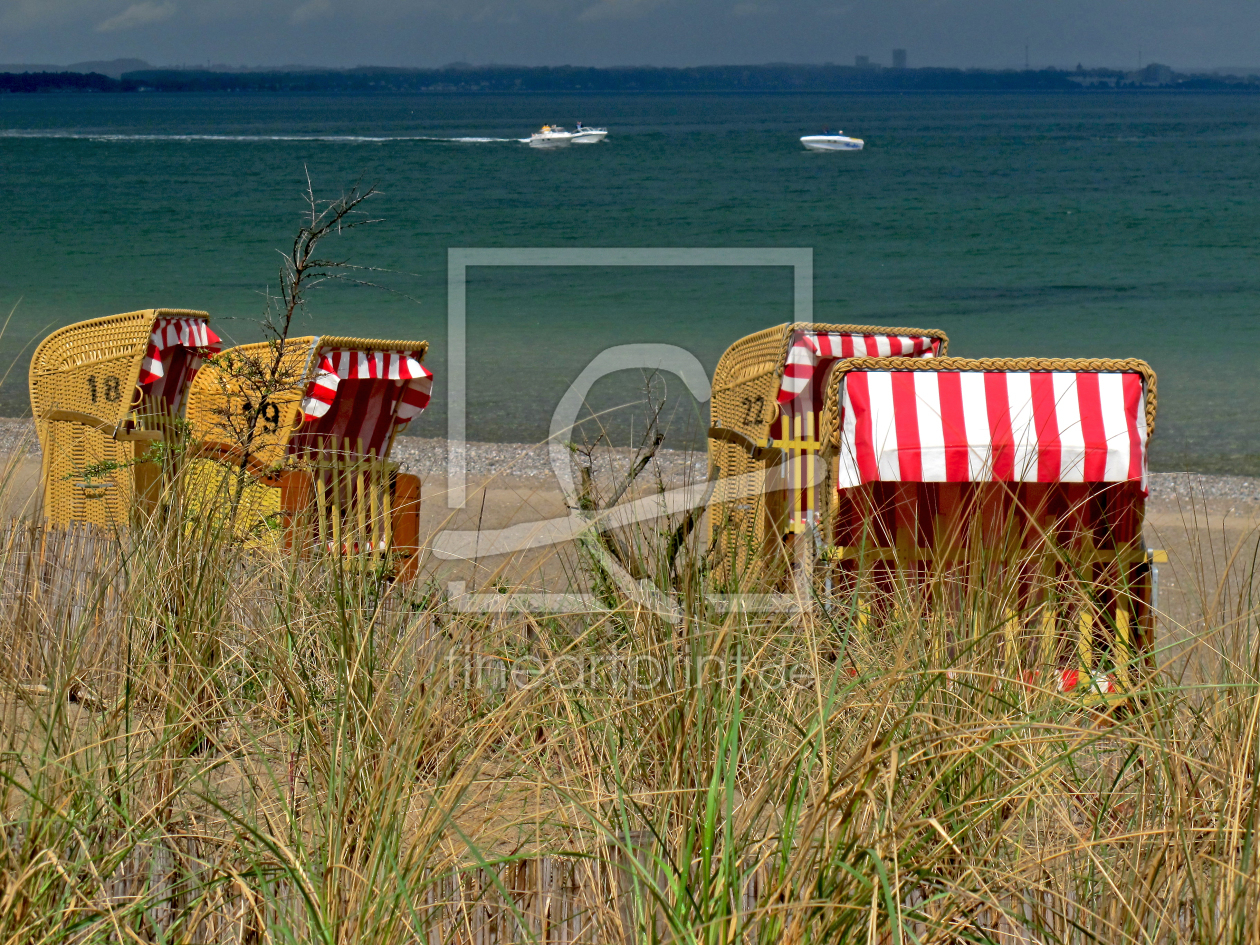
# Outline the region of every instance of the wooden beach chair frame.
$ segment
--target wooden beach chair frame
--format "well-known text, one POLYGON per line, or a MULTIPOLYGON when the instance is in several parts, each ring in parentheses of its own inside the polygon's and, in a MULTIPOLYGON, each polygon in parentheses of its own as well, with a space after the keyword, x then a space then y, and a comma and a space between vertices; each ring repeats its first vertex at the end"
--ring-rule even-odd
MULTIPOLYGON (((785 489, 765 490, 766 477, 784 468, 802 471, 819 454, 818 424, 821 412, 812 408, 826 376, 843 352, 829 353, 807 371, 811 409, 792 412, 791 431, 784 431, 779 399, 795 344, 805 335, 862 337, 877 346, 880 339, 924 339, 931 347, 919 356, 938 357, 947 355, 948 338, 942 330, 800 322, 777 325, 739 339, 721 356, 713 377, 708 438, 710 479, 717 482, 708 509, 708 542, 718 582, 748 587, 779 582, 788 571, 801 543, 809 541, 819 505, 815 486, 808 485, 809 476, 789 474, 785 489), (727 495, 731 480, 748 476, 762 484, 749 495, 727 495)), ((900 341, 895 347, 885 344, 890 354, 901 349, 900 341)))
MULTIPOLYGON (((252 413, 249 373, 239 365, 270 363, 277 353, 276 344, 265 342, 234 347, 198 376, 189 395, 188 413, 199 461, 211 461, 222 470, 243 469, 253 491, 251 508, 274 511, 285 548, 306 551, 321 547, 379 564, 388 556, 402 578, 418 567, 420 480, 388 460, 397 431, 429 402, 428 388, 433 376, 421 363, 429 347, 426 341, 369 339, 337 336, 309 336, 287 339, 280 354, 280 381, 262 413, 252 413), (363 403, 375 404, 371 442, 365 442, 361 428, 338 435, 316 433, 327 420, 353 421, 363 403), (344 396, 352 387, 357 392, 352 405, 344 396), (375 384, 366 389, 347 382, 375 384), (406 420, 398 420, 408 406, 406 420)), ((203 501, 222 502, 221 479, 197 482, 203 501)))
MULTIPOLYGON (((921 594, 928 608, 951 572, 975 591, 987 583, 1024 589, 1023 599, 1009 602, 1002 629, 1015 660, 1016 637, 1040 638, 1039 664, 1057 652, 1056 678, 1039 682, 1093 703, 1122 701, 1149 667, 1155 632, 1156 563, 1167 560, 1161 551, 1146 548, 1142 534, 1146 489, 1146 449, 1155 427, 1157 378, 1147 363, 1136 359, 866 359, 842 361, 829 376, 823 418, 823 455, 829 474, 826 532, 831 541, 822 554, 830 581, 855 597, 859 623, 869 623, 889 587, 921 594), (952 482, 899 479, 907 468, 887 443, 864 445, 861 415, 875 416, 858 394, 875 401, 873 381, 855 390, 853 427, 847 429, 842 388, 856 374, 900 375, 909 372, 980 373, 999 386, 1028 378, 1032 409, 1023 408, 1007 456, 1023 448, 1023 470, 1003 459, 1004 472, 967 458, 960 473, 956 451, 952 482), (1102 448, 1085 440, 1085 393, 1078 392, 1078 378, 1101 374, 1140 379, 1141 405, 1120 405, 1099 387, 1099 409, 1110 402, 1113 419, 1123 411, 1129 422, 1124 438, 1108 432, 1102 448), (1069 482, 1053 476, 1053 450, 1063 423, 1074 431, 1069 482), (1130 449, 1127 472, 1109 464, 1113 442, 1116 450, 1130 449), (862 450, 885 464, 859 470, 862 450), (1046 406, 1045 390, 1066 392, 1046 406), (1037 390, 1042 391, 1042 417, 1037 417, 1037 390), (877 477, 852 486, 847 483, 873 473, 877 477), (1071 593, 1058 597, 1053 588, 1070 586, 1071 593)), ((884 425, 891 413, 897 439, 905 421, 913 438, 918 427, 881 393, 884 425)), ((944 380, 922 397, 901 384, 902 399, 922 411, 944 380)), ((940 407, 939 424, 955 436, 962 421, 953 408, 940 407)), ((928 460, 911 444, 909 469, 928 460)), ((991 456, 1008 447, 990 445, 991 456)), ((978 398, 974 384, 967 397, 978 398)))
POLYGON ((57 330, 42 341, 31 358, 29 381, 32 411, 42 452, 43 515, 54 524, 84 522, 101 525, 127 524, 131 512, 151 509, 164 483, 164 463, 145 461, 155 443, 170 439, 173 422, 182 416, 189 386, 203 358, 218 351, 218 338, 210 330, 207 312, 175 309, 147 309, 79 322, 57 330))

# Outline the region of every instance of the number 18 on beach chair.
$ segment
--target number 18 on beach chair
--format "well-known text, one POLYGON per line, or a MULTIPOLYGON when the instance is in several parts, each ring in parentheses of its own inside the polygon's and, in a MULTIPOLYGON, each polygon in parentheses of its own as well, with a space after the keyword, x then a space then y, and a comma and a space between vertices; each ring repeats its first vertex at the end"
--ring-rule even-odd
POLYGON ((716 557, 716 573, 727 582, 776 582, 807 543, 815 543, 820 511, 826 504, 819 501, 823 472, 818 460, 820 445, 819 427, 827 376, 841 360, 860 356, 930 358, 946 355, 948 340, 945 333, 935 330, 801 323, 770 328, 736 341, 721 357, 713 379, 709 438, 710 478, 718 481, 709 510, 709 538, 716 557))
POLYGON ((125 525, 132 510, 151 506, 162 486, 164 463, 148 459, 153 444, 169 438, 174 420, 182 416, 187 391, 203 360, 219 351, 219 339, 209 327, 207 313, 195 311, 150 309, 79 322, 52 333, 38 346, 31 360, 29 379, 32 410, 41 447, 44 514, 53 523, 85 522, 101 525, 125 525))
POLYGON ((1144 547, 1142 531, 1147 481, 1147 446, 1156 418, 1156 377, 1147 364, 1139 360, 961 359, 865 359, 841 361, 828 380, 822 421, 824 457, 830 472, 827 563, 837 591, 857 598, 860 622, 878 621, 880 612, 912 595, 912 606, 948 613, 978 600, 1005 636, 1009 658, 1036 674, 1047 668, 1055 678, 1040 681, 1102 701, 1132 685, 1154 635, 1154 563, 1161 555, 1144 547))
POLYGON ((390 341, 326 336, 288 339, 277 361, 275 345, 262 343, 232 348, 199 375, 190 393, 188 415, 198 447, 190 493, 221 510, 232 498, 231 482, 239 472, 248 480, 237 518, 255 528, 280 529, 286 546, 319 547, 378 558, 390 552, 405 575, 414 565, 419 535, 420 480, 403 473, 388 459, 398 431, 422 412, 430 400, 433 374, 421 363, 429 345, 422 341, 390 341), (280 381, 261 383, 258 379, 269 372, 280 381))

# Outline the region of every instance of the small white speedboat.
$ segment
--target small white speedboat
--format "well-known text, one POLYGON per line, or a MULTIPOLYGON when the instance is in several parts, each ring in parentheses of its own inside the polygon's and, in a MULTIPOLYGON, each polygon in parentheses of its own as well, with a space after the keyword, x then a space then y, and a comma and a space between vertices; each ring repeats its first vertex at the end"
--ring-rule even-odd
POLYGON ((553 148, 566 147, 572 143, 574 135, 560 126, 544 125, 539 132, 533 133, 527 141, 531 147, 540 148, 553 148))
POLYGON ((572 143, 577 144, 596 144, 602 141, 607 135, 607 130, 603 128, 591 128, 583 126, 580 122, 572 135, 572 143))
POLYGON ((865 143, 862 139, 845 136, 842 132, 835 132, 801 137, 800 141, 807 149, 817 151, 855 151, 863 149, 865 143))

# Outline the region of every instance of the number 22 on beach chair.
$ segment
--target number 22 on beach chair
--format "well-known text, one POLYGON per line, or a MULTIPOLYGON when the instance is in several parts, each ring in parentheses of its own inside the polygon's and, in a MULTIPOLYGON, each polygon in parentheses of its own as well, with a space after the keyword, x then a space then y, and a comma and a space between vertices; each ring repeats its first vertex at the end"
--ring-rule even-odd
POLYGON ((80 522, 102 525, 127 525, 132 510, 150 510, 163 487, 164 463, 150 456, 154 444, 171 439, 173 422, 183 415, 187 391, 205 358, 215 355, 221 346, 205 312, 167 309, 150 309, 84 321, 58 330, 43 340, 32 357, 29 376, 32 411, 41 448, 44 515, 53 525, 80 522))
POLYGON ((420 481, 388 461, 396 433, 424 410, 430 400, 433 375, 422 363, 429 344, 423 341, 395 341, 323 336, 287 339, 281 352, 269 342, 231 348, 199 376, 190 393, 188 413, 199 455, 189 490, 211 509, 237 500, 239 522, 261 535, 279 527, 286 546, 309 550, 317 547, 378 561, 390 555, 404 577, 418 564, 420 481), (237 472, 246 476, 247 486, 236 500, 232 494, 237 472))
POLYGON ((709 536, 719 580, 740 587, 778 583, 816 542, 820 513, 824 509, 819 427, 827 376, 842 359, 867 356, 930 358, 946 355, 948 340, 943 332, 924 329, 802 323, 792 323, 769 328, 734 342, 720 359, 713 380, 709 437, 710 478, 718 481, 709 509, 709 536), (750 476, 760 480, 762 488, 736 495, 724 484, 750 476))

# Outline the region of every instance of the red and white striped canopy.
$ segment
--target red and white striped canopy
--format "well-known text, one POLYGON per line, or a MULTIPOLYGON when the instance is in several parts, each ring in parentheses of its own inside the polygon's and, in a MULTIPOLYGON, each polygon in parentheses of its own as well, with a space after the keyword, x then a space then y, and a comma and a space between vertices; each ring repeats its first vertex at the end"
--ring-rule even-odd
POLYGON ((182 316, 157 319, 152 330, 149 344, 143 361, 139 378, 140 385, 149 384, 166 376, 166 368, 163 362, 163 354, 176 346, 196 350, 199 354, 212 356, 218 353, 221 347, 221 340, 209 327, 207 319, 182 316))
POLYGON ((159 409, 170 414, 178 414, 188 387, 206 357, 212 357, 221 350, 221 340, 210 328, 206 318, 179 316, 158 318, 154 324, 142 364, 138 382, 146 409, 159 409))
POLYGON ((788 352, 782 384, 777 399, 782 404, 792 401, 806 389, 820 364, 838 358, 869 357, 897 357, 930 358, 939 352, 940 340, 924 336, 799 331, 795 334, 788 352))
POLYGON ((433 374, 424 367, 417 352, 373 351, 338 349, 325 349, 319 353, 319 367, 303 401, 304 420, 310 422, 325 416, 334 402, 341 380, 388 380, 401 382, 402 392, 393 420, 398 424, 406 423, 423 411, 430 401, 433 374))
POLYGON ((348 442, 351 450, 383 456, 394 430, 417 416, 430 402, 433 374, 419 361, 423 353, 411 351, 366 351, 350 349, 323 349, 318 352, 319 368, 303 400, 303 425, 290 441, 290 450, 295 453, 345 449, 348 442))
POLYGON ((1140 373, 959 371, 862 371, 847 372, 840 385, 841 423, 838 488, 845 489, 873 481, 934 482, 1018 481, 1023 482, 1112 482, 1139 480, 1146 489, 1146 449, 1145 392, 1140 373))

